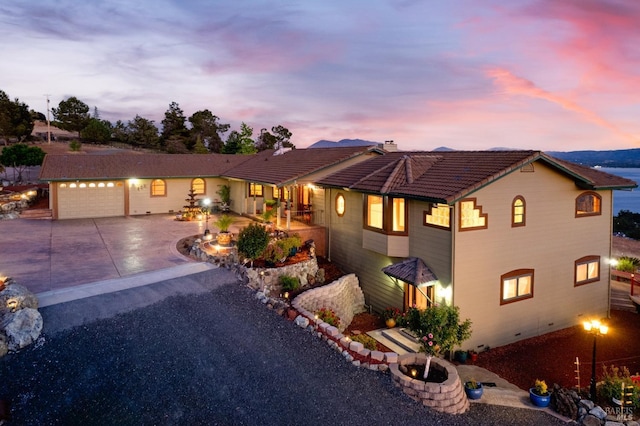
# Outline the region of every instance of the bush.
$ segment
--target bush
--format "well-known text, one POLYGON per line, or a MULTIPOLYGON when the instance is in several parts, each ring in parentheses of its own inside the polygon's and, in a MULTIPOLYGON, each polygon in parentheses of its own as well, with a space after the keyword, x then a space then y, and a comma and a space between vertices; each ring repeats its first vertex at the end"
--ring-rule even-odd
POLYGON ((324 307, 319 310, 315 312, 318 319, 332 326, 339 327, 340 323, 340 319, 335 312, 331 309, 325 308, 324 307))
POLYGON ((630 273, 635 273, 636 269, 640 266, 640 259, 633 257, 623 256, 619 258, 615 267, 616 270, 622 271, 630 273))
POLYGON ((70 151, 75 152, 77 152, 81 150, 81 143, 77 140, 75 139, 69 142, 69 147, 70 151))
POLYGON ((279 278, 280 283, 283 291, 287 291, 290 292, 298 290, 300 286, 300 282, 299 278, 293 276, 285 275, 281 275, 279 278))
POLYGON ((605 401, 609 403, 614 399, 621 400, 622 394, 622 384, 630 388, 631 395, 625 398, 626 401, 630 399, 634 402, 632 405, 634 409, 640 408, 640 388, 632 382, 630 373, 627 367, 623 367, 619 368, 612 365, 609 369, 605 366, 603 366, 603 372, 602 383, 598 387, 598 395, 605 401))
POLYGON ((251 223, 239 232, 237 243, 237 249, 244 256, 250 259, 255 259, 263 253, 269 242, 269 234, 265 227, 256 223, 251 223))
POLYGON ((278 244, 270 243, 266 247, 261 256, 266 260, 264 261, 270 262, 274 264, 281 261, 286 258, 286 254, 282 247, 278 244))
POLYGON ((411 308, 407 314, 407 327, 419 337, 424 350, 429 354, 436 355, 442 351, 446 353, 452 350, 455 346, 459 346, 463 341, 471 338, 471 322, 468 318, 461 323, 459 317, 459 308, 454 306, 444 305, 437 305, 421 311, 416 308, 411 308))
POLYGON ((362 343, 366 349, 373 351, 377 349, 377 343, 375 339, 370 336, 366 334, 360 334, 356 335, 350 336, 351 340, 353 341, 362 343))

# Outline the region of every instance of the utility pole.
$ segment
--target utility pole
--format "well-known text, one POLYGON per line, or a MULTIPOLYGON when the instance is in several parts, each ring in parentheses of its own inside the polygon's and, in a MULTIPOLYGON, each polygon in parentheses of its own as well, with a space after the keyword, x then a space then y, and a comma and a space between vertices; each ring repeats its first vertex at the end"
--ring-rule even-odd
POLYGON ((46 94, 47 106, 47 140, 48 144, 51 144, 51 140, 50 121, 50 103, 49 94, 46 94))

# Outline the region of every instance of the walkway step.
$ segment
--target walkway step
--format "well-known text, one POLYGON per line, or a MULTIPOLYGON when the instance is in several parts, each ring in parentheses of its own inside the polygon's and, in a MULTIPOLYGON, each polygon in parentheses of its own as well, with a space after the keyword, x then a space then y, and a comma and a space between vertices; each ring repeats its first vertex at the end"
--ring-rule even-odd
POLYGON ((20 217, 24 219, 52 219, 52 209, 28 209, 24 210, 20 213, 20 217))
POLYGON ((126 276, 120 278, 112 279, 76 286, 44 292, 36 294, 39 302, 39 307, 44 307, 103 294, 105 294, 146 285, 179 277, 186 276, 206 271, 215 267, 212 264, 204 262, 191 262, 168 268, 126 276))
POLYGON ((383 329, 381 332, 382 336, 402 348, 407 352, 416 353, 420 351, 420 345, 414 338, 410 337, 403 332, 404 329, 396 327, 396 328, 387 329, 383 329))

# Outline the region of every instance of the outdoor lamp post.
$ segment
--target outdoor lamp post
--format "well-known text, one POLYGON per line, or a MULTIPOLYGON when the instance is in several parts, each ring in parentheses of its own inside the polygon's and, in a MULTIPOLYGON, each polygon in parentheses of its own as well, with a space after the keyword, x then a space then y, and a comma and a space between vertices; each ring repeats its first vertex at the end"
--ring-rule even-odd
POLYGON ((203 201, 205 217, 205 228, 204 235, 205 239, 210 239, 210 231, 208 227, 208 223, 210 210, 211 201, 209 198, 205 198, 203 201))
POLYGON ((591 320, 583 323, 584 329, 593 335, 592 369, 590 384, 590 400, 595 402, 596 394, 596 347, 597 337, 600 336, 606 335, 608 331, 608 327, 597 320, 591 320))

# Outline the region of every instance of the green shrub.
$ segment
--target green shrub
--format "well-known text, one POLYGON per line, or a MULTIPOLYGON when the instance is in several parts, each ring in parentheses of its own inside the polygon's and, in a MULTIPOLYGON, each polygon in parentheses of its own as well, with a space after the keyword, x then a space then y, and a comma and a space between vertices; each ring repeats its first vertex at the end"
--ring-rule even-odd
POLYGON ((407 314, 407 326, 414 334, 420 338, 420 342, 424 351, 431 355, 437 355, 441 352, 447 353, 460 344, 471 337, 471 321, 467 319, 461 322, 459 316, 459 308, 454 306, 446 305, 437 305, 420 311, 416 308, 410 308, 407 314))
POLYGON ((623 367, 619 368, 612 365, 609 369, 603 365, 603 373, 602 382, 597 389, 599 397, 610 404, 613 398, 620 400, 622 395, 622 385, 628 386, 631 395, 626 397, 625 400, 632 400, 634 409, 640 408, 640 388, 632 382, 630 373, 627 367, 623 367))
POLYGON ((237 243, 237 249, 245 257, 253 260, 263 253, 269 242, 269 234, 265 227, 256 223, 251 223, 239 232, 237 243))
POLYGON ((287 275, 281 275, 279 278, 280 283, 283 291, 288 291, 290 292, 298 290, 300 286, 300 282, 299 278, 293 276, 287 275))
POLYGON ((337 327, 340 325, 340 319, 335 312, 331 309, 322 307, 315 313, 318 319, 330 325, 337 327))
POLYGON ((286 258, 286 253, 280 245, 276 243, 269 243, 263 251, 262 256, 265 260, 274 264, 281 261, 286 258))
POLYGON ((366 349, 368 349, 372 351, 377 349, 377 343, 375 339, 370 336, 366 334, 360 334, 356 335, 350 336, 351 340, 353 341, 362 343, 366 349))
POLYGON ((70 151, 75 152, 77 152, 81 150, 81 147, 82 145, 78 140, 74 139, 69 142, 69 147, 70 151))
POLYGON ((624 256, 619 258, 615 267, 616 270, 622 271, 630 273, 634 273, 640 265, 640 259, 633 257, 624 256))

